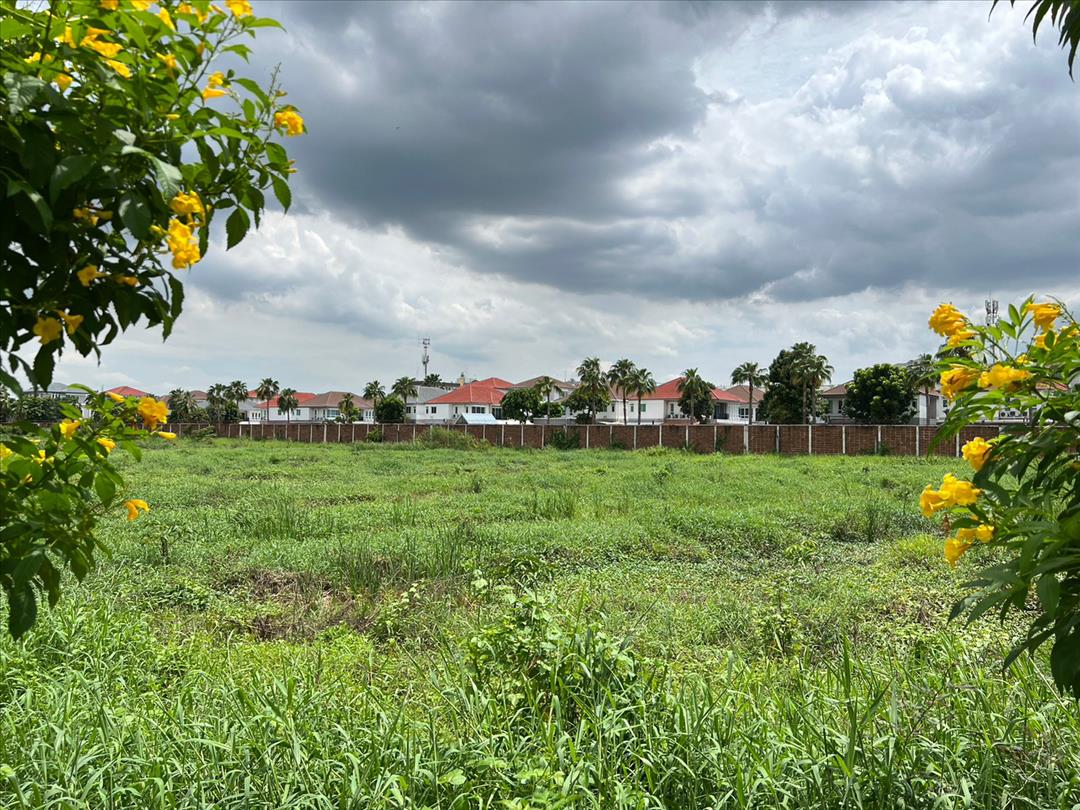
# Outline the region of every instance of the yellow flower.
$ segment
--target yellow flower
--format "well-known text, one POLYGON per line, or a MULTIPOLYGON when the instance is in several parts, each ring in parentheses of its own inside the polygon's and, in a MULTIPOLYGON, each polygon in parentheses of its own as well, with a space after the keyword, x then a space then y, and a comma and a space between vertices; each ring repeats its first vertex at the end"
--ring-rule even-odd
POLYGON ((957 395, 970 386, 980 376, 978 371, 962 366, 955 365, 943 372, 940 377, 940 387, 944 396, 948 399, 955 399, 957 395))
POLYGON ((1014 362, 1018 365, 1025 365, 1029 363, 1029 359, 1026 353, 1020 355, 1015 358, 1014 362))
POLYGON ((167 69, 171 72, 177 70, 177 60, 175 55, 170 53, 163 54, 157 52, 156 56, 163 62, 167 69))
POLYGON ((57 39, 58 41, 74 49, 78 46, 74 40, 72 30, 70 26, 66 26, 63 35, 57 39))
POLYGON ((294 110, 291 109, 275 113, 274 120, 275 127, 284 128, 288 137, 293 137, 303 134, 304 128, 304 122, 302 117, 294 110))
POLYGON ((959 560, 968 550, 972 544, 970 541, 965 541, 957 537, 951 537, 946 540, 944 548, 944 554, 946 558, 951 565, 955 566, 959 560))
POLYGON ((178 14, 190 14, 196 16, 196 17, 200 23, 204 22, 208 15, 208 14, 202 12, 197 8, 192 6, 188 3, 181 3, 176 10, 178 14))
POLYGON ((99 5, 101 9, 110 11, 114 11, 118 10, 118 4, 119 0, 100 0, 99 5))
POLYGON ((126 401, 124 397, 114 392, 108 392, 107 396, 115 402, 119 403, 123 403, 126 401))
POLYGON ((172 432, 162 431, 158 431, 154 434, 167 440, 171 441, 176 439, 176 434, 172 432))
MULTIPOLYGON (((175 196, 170 203, 170 209, 177 214, 197 216, 205 214, 205 210, 200 198, 196 192, 193 191, 188 193, 181 193, 175 196)), ((190 238, 190 231, 187 236, 190 238)))
POLYGON ((1048 331, 1053 327, 1054 323, 1061 314, 1061 308, 1056 304, 1047 302, 1038 304, 1034 303, 1027 304, 1024 309, 1025 314, 1032 314, 1036 326, 1043 331, 1048 331))
POLYGON ((236 18, 240 18, 253 15, 253 12, 250 0, 226 0, 226 5, 236 18))
POLYGON ((152 397, 147 396, 140 399, 137 408, 138 413, 148 430, 154 431, 158 425, 167 422, 169 411, 165 403, 156 400, 152 397))
POLYGON ((33 334, 38 336, 42 346, 60 338, 63 328, 60 321, 56 318, 39 316, 33 328, 33 334))
POLYGON ((978 383, 981 388, 1007 388, 1033 377, 1032 372, 1000 364, 994 364, 989 370, 980 374, 978 383))
POLYGON ((941 494, 927 485, 924 489, 920 497, 920 508, 924 516, 928 518, 933 516, 937 511, 946 508, 947 504, 941 494))
POLYGON ((975 471, 979 471, 984 465, 988 459, 993 448, 992 444, 981 437, 976 437, 965 444, 962 449, 963 458, 969 462, 975 471))
POLYGON ((75 420, 65 419, 60 423, 59 428, 62 435, 65 440, 70 440, 78 428, 81 424, 81 420, 75 420))
POLYGON ((1048 336, 1053 334, 1053 330, 1048 330, 1039 334, 1034 338, 1033 345, 1040 349, 1046 349, 1046 341, 1048 336))
MULTIPOLYGON (((188 267, 202 259, 197 241, 193 241, 193 232, 191 227, 174 218, 170 220, 167 239, 167 245, 173 256, 173 268, 180 269, 188 267)), ((172 201, 171 205, 175 210, 177 206, 187 209, 192 209, 196 204, 201 211, 202 205, 197 196, 193 195, 179 195, 172 201)))
POLYGON ((129 521, 134 521, 139 517, 140 511, 145 512, 150 512, 149 506, 145 500, 137 499, 130 499, 123 502, 127 510, 129 521))
POLYGON ((28 64, 35 64, 40 62, 42 58, 42 55, 40 51, 37 51, 23 61, 28 64))
POLYGON ((9 457, 9 456, 13 455, 13 451, 4 444, 0 443, 0 459, 4 459, 9 457))
POLYGON ((227 91, 210 86, 207 86, 202 92, 202 96, 204 100, 208 100, 227 95, 227 91))
POLYGON ((197 263, 201 260, 201 253, 198 244, 191 243, 187 245, 179 247, 173 251, 173 256, 172 265, 174 269, 186 269, 197 263))
POLYGON ((133 75, 130 69, 126 64, 114 59, 104 59, 105 63, 111 67, 115 72, 125 78, 129 78, 133 75))
POLYGON ((216 71, 208 77, 208 87, 212 88, 226 86, 227 84, 224 73, 220 71, 216 71))
POLYGON ((149 9, 152 4, 153 0, 130 0, 134 8, 141 11, 145 11, 149 9))
POLYGON ((948 506, 966 506, 974 504, 982 491, 974 486, 971 482, 958 479, 953 474, 945 474, 939 494, 946 500, 948 506))
POLYGON ((946 338, 967 327, 967 320, 955 306, 943 303, 936 308, 929 320, 930 327, 939 334, 946 338))
POLYGON ((948 348, 954 348, 958 346, 963 342, 975 337, 976 333, 972 330, 968 329, 961 329, 950 336, 947 341, 948 348))
POLYGON ((161 8, 156 16, 169 28, 176 32, 176 28, 166 8, 161 8))
POLYGON ((51 81, 57 86, 61 93, 65 92, 71 84, 73 80, 71 76, 66 73, 60 72, 51 81))
POLYGON ((100 437, 95 441, 104 449, 106 454, 112 453, 116 446, 116 442, 106 437, 100 437))
POLYGON ((98 267, 94 265, 88 265, 77 272, 77 276, 82 285, 88 287, 95 279, 107 276, 109 274, 99 272, 98 267))
POLYGON ((99 217, 92 209, 78 207, 72 210, 72 215, 74 219, 87 222, 92 226, 98 225, 99 217))
POLYGON ((115 279, 118 283, 125 284, 132 287, 138 286, 139 282, 137 276, 127 275, 116 276, 115 279))
POLYGON ((984 524, 980 524, 975 531, 975 538, 982 542, 987 544, 993 537, 995 529, 992 525, 984 524))
POLYGON ((80 42, 80 47, 86 47, 95 51, 100 55, 108 59, 114 57, 123 49, 121 45, 114 43, 100 41, 100 36, 110 33, 108 29, 104 29, 93 27, 89 27, 86 34, 80 42))
POLYGON ((180 115, 176 113, 170 113, 165 115, 166 120, 175 121, 179 119, 180 115))
POLYGON ((77 330, 85 318, 80 315, 71 315, 59 310, 54 312, 64 321, 68 334, 71 335, 77 330))

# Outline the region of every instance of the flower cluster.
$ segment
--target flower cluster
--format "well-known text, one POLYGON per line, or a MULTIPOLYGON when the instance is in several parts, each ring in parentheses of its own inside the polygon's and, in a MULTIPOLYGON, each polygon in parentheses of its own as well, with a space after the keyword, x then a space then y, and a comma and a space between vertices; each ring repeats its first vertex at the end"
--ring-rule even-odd
POLYGON ((170 203, 170 210, 179 216, 170 220, 166 240, 168 248, 172 254, 172 266, 177 269, 185 269, 201 260, 201 254, 196 233, 198 228, 205 223, 205 209, 201 200, 195 192, 177 194, 170 203))
POLYGON ((968 506, 975 503, 981 491, 968 481, 962 480, 950 473, 945 475, 940 490, 934 490, 929 484, 925 487, 920 497, 920 508, 925 517, 931 517, 938 511, 957 506, 968 506))
POLYGON ((304 130, 304 120, 296 110, 290 108, 275 113, 274 120, 274 124, 278 129, 283 130, 288 137, 295 137, 303 134, 304 130))

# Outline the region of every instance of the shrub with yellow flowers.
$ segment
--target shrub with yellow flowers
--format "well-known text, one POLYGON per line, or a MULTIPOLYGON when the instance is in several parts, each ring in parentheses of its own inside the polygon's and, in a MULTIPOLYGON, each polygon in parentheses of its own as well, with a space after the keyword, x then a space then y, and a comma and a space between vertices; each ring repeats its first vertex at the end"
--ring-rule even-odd
MULTIPOLYGON (((0 174, 4 183, 4 214, 0 219, 0 389, 20 393, 20 377, 43 389, 51 383, 56 359, 66 350, 98 355, 116 336, 134 326, 161 327, 166 338, 183 307, 184 276, 207 254, 213 218, 225 215, 226 248, 234 247, 261 218, 270 191, 286 210, 292 201, 288 182, 293 169, 281 140, 305 133, 304 121, 271 76, 261 83, 225 65, 245 63, 251 52, 246 41, 277 21, 256 16, 250 0, 187 0, 54 0, 48 3, 0 2, 0 174)), ((0 509, 0 581, 11 603, 12 632, 23 632, 34 616, 31 583, 46 590, 53 601, 60 591, 51 552, 60 551, 77 574, 91 562, 93 516, 120 479, 108 466, 87 478, 107 457, 108 442, 130 447, 129 433, 111 434, 94 420, 94 438, 86 439, 91 422, 81 423, 71 437, 31 425, 0 429, 6 455, 0 509), (46 464, 35 465, 33 446, 45 453, 46 464)), ((131 404, 147 428, 163 421, 163 411, 150 404, 131 404)), ((121 406, 94 412, 107 425, 121 406)), ((132 499, 128 513, 137 516, 146 504, 132 499)))
POLYGON ((993 325, 974 324, 950 303, 939 306, 930 318, 930 327, 945 339, 937 355, 941 390, 952 406, 936 441, 948 440, 968 425, 997 420, 1003 411, 1023 413, 1024 420, 1004 425, 997 439, 974 438, 963 445, 962 456, 970 470, 962 476, 947 474, 939 488, 927 486, 919 500, 924 515, 947 514, 949 531, 943 554, 954 566, 972 549, 983 549, 989 562, 967 586, 967 594, 953 609, 953 617, 965 614, 970 622, 992 611, 1002 618, 1014 610, 1035 614, 1026 635, 1008 654, 1006 666, 1019 655, 1049 642, 1052 674, 1058 687, 1080 697, 1080 326, 1061 302, 1028 299, 993 325))

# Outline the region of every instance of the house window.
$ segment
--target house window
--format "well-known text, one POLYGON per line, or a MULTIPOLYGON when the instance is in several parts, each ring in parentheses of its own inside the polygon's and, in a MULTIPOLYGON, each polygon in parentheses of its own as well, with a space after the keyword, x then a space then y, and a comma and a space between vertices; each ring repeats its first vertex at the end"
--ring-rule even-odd
POLYGON ((475 406, 470 406, 470 413, 477 414, 482 414, 487 412, 484 406, 477 406, 473 405, 475 406))
POLYGON ((749 407, 740 406, 738 409, 738 414, 740 419, 749 419, 749 407))

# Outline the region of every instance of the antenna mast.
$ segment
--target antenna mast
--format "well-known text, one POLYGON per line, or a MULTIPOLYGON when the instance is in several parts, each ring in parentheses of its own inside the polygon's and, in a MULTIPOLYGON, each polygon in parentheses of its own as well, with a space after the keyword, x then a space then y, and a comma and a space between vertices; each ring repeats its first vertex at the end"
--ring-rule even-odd
POLYGON ((428 350, 431 344, 431 339, 427 337, 421 338, 422 352, 421 358, 424 374, 424 378, 426 378, 428 374, 428 366, 430 358, 428 350))

